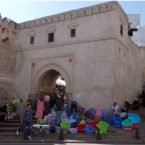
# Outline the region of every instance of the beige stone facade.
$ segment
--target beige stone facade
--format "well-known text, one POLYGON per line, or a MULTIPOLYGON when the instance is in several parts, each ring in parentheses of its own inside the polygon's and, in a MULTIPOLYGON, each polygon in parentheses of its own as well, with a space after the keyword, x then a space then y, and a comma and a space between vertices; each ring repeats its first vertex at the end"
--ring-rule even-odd
MULTIPOLYGON (((4 62, 5 58, 9 62, 7 68, 3 68, 1 73, 2 75, 6 74, 5 71, 8 71, 8 76, 1 77, 0 81, 3 81, 3 77, 5 80, 5 84, 2 88, 6 89, 8 93, 14 92, 18 96, 26 99, 29 93, 33 94, 42 91, 46 92, 53 89, 53 83, 60 74, 64 77, 67 85, 66 89, 67 93, 71 93, 72 95, 70 99, 75 100, 81 105, 87 108, 92 107, 98 107, 109 108, 113 101, 123 102, 126 99, 132 99, 138 95, 142 90, 143 78, 145 71, 145 48, 136 46, 128 35, 128 18, 118 3, 119 2, 106 2, 106 3, 63 13, 34 20, 18 24, 14 27, 15 31, 10 37, 14 39, 13 44, 9 43, 9 49, 2 48, 3 52, 1 50, 1 56, 6 55, 1 62, 4 62), (48 42, 48 33, 54 33, 54 42, 48 42), (76 37, 71 37, 70 34, 71 29, 75 29, 76 33, 76 37), (30 44, 30 40, 33 36, 34 44, 30 44), (9 86, 5 86, 7 82, 11 82, 9 86)), ((6 45, 5 42, 1 42, 6 45)))

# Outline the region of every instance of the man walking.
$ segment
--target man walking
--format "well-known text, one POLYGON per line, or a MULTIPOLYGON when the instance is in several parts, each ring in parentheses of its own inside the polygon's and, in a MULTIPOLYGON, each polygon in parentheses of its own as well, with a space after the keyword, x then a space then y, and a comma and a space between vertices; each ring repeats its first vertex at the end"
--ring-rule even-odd
POLYGON ((18 133, 23 131, 23 114, 24 108, 23 99, 21 97, 20 101, 20 105, 19 103, 17 107, 17 113, 18 111, 19 118, 21 122, 21 125, 18 129, 16 133, 16 135, 18 135, 20 134, 18 133))
POLYGON ((23 122, 24 134, 24 138, 22 139, 26 140, 31 139, 30 133, 31 133, 32 118, 32 113, 31 104, 27 104, 27 106, 24 110, 23 115, 23 122))

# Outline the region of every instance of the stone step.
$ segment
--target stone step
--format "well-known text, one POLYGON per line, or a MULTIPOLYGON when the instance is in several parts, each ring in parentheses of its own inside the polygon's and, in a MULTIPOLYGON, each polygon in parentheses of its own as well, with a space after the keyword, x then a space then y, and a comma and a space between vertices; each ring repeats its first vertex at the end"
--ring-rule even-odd
POLYGON ((0 132, 15 132, 16 131, 18 127, 0 127, 0 132))
MULTIPOLYGON (((15 133, 17 129, 21 126, 21 121, 19 119, 16 119, 12 120, 6 120, 0 127, 0 133, 2 134, 8 132, 8 134, 13 132, 14 133, 15 133)), ((33 120, 33 123, 36 123, 36 120, 33 120)))
MULTIPOLYGON (((16 120, 7 120, 3 123, 20 123, 22 122, 18 119, 14 119, 16 120)), ((32 122, 35 123, 38 121, 34 119, 33 118, 32 122)))
POLYGON ((18 123, 22 122, 18 119, 14 119, 16 120, 7 120, 3 123, 18 123))
POLYGON ((8 123, 5 123, 1 126, 4 127, 19 127, 23 124, 19 123, 14 123, 16 122, 12 123, 6 122, 8 123))
POLYGON ((16 136, 16 130, 14 131, 9 131, 3 132, 5 131, 0 131, 0 136, 16 136))

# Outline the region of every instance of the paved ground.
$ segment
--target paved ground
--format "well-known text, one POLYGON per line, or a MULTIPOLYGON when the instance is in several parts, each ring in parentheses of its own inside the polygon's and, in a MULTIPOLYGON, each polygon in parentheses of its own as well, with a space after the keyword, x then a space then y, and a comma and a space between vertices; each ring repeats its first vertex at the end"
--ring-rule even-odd
POLYGON ((127 133, 123 131, 118 129, 116 132, 115 128, 111 128, 110 132, 108 134, 104 135, 101 136, 101 140, 96 140, 96 136, 94 135, 81 135, 83 134, 75 135, 64 135, 64 140, 62 141, 58 140, 58 135, 49 135, 41 137, 42 136, 33 136, 32 140, 28 141, 24 141, 22 138, 24 137, 22 135, 18 136, 8 136, 10 137, 5 136, 1 136, 0 138, 0 142, 3 143, 50 143, 54 144, 59 143, 80 143, 78 144, 83 143, 102 143, 128 143, 145 144, 145 134, 140 134, 140 140, 138 140, 134 139, 134 135, 135 136, 133 132, 129 132, 127 133))
MULTIPOLYGON (((27 145, 25 144, 30 145, 40 145, 40 143, 9 143, 1 144, 0 142, 0 145, 27 145)), ((41 143, 44 145, 78 145, 78 143, 59 143, 61 144, 55 143, 41 143)), ((93 143, 79 143, 79 145, 113 145, 111 144, 107 144, 93 143)), ((139 145, 137 144, 120 144, 123 145, 139 145)), ((113 144, 116 145, 121 145, 119 144, 113 144)))
MULTIPOLYGON (((1 144, 0 142, 0 145, 27 145, 25 144, 30 145, 40 145, 40 143, 9 143, 1 144)), ((41 143, 44 145, 78 145, 78 143, 59 143, 61 144, 55 143, 41 143)), ((94 143, 79 143, 79 145, 113 145, 111 144, 104 144, 96 143, 98 144, 94 143)), ((137 144, 120 144, 123 145, 139 145, 137 144)), ((113 144, 116 145, 121 145, 119 144, 113 144)))

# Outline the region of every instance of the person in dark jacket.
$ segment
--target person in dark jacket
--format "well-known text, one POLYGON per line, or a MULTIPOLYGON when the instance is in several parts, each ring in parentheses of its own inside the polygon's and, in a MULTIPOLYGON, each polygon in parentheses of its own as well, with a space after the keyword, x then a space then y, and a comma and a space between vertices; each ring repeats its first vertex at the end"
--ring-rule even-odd
POLYGON ((24 134, 24 138, 22 139, 26 140, 31 139, 31 135, 30 137, 31 132, 32 118, 32 113, 31 104, 27 104, 27 106, 24 110, 23 115, 23 124, 24 134))
POLYGON ((130 107, 130 103, 126 100, 123 105, 122 109, 121 110, 120 116, 121 118, 126 119, 128 117, 128 113, 129 113, 131 108, 130 107))
POLYGON ((145 107, 145 90, 143 90, 142 95, 142 107, 145 107))
POLYGON ((130 110, 130 103, 126 100, 123 105, 121 112, 127 112, 127 114, 130 110))
POLYGON ((61 95, 59 94, 61 93, 58 93, 56 99, 55 109, 56 111, 56 123, 59 125, 61 121, 61 118, 62 112, 64 108, 64 101, 61 95))
POLYGON ((43 117, 47 116, 51 111, 50 102, 49 103, 50 99, 50 96, 46 95, 44 97, 44 108, 43 117))
POLYGON ((77 102, 76 101, 72 101, 71 104, 71 113, 76 114, 77 112, 77 102))
POLYGON ((135 110, 139 110, 139 106, 140 104, 138 100, 138 98, 135 98, 134 102, 133 100, 132 109, 135 110))
POLYGON ((7 106, 5 105, 1 105, 0 108, 0 124, 2 125, 5 120, 7 113, 7 106))
POLYGON ((50 103, 50 105, 51 110, 54 106, 56 102, 56 95, 54 94, 50 96, 49 105, 50 103))
POLYGON ((33 103, 32 96, 30 94, 28 95, 27 104, 30 104, 31 106, 32 111, 34 109, 33 106, 34 108, 33 103))

